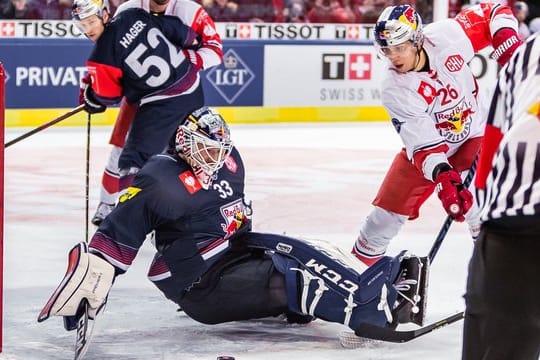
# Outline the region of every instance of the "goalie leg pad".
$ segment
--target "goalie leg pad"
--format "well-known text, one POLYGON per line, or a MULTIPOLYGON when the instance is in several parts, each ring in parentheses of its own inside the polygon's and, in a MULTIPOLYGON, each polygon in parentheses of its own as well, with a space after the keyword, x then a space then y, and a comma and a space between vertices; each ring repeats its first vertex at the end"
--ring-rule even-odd
POLYGON ((81 302, 85 299, 88 303, 90 308, 95 312, 105 303, 110 289, 112 286, 115 274, 114 267, 106 261, 99 257, 88 252, 88 246, 85 242, 81 242, 71 249, 68 256, 68 267, 65 276, 49 300, 41 311, 38 317, 38 323, 48 319, 51 315, 58 316, 75 316, 78 312, 81 302))
POLYGON ((301 240, 274 234, 264 234, 252 232, 247 238, 248 246, 258 247, 275 251, 273 258, 277 270, 285 275, 289 309, 294 312, 317 317, 325 320, 344 324, 354 330, 362 323, 369 323, 380 326, 385 326, 393 321, 391 307, 398 297, 393 283, 398 274, 400 258, 383 257, 380 261, 368 268, 365 266, 359 267, 359 262, 354 256, 345 252, 329 243, 321 241, 301 240))
POLYGON ((364 275, 373 281, 366 286, 360 286, 360 282, 339 277, 338 273, 324 267, 320 262, 313 268, 314 262, 304 265, 290 258, 278 254, 273 256, 276 268, 284 273, 287 287, 288 304, 291 311, 320 318, 329 321, 341 323, 354 330, 362 323, 369 323, 381 326, 385 326, 392 321, 391 305, 396 301, 397 294, 390 284, 386 284, 384 280, 379 282, 378 278, 384 279, 393 266, 391 257, 384 257, 376 264, 368 269, 364 275), (338 279, 338 284, 334 283, 338 279))

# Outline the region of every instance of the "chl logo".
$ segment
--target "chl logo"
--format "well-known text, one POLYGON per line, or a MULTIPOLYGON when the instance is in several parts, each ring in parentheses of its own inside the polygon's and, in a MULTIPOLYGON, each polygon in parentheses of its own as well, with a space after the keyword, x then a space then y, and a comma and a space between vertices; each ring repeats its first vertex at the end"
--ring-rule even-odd
POLYGON ((223 63, 216 67, 214 67, 208 72, 206 76, 208 80, 214 87, 217 91, 229 104, 233 103, 236 99, 247 87, 254 79, 255 75, 234 50, 230 49, 224 54, 224 59, 223 63))
POLYGON ((445 62, 445 67, 451 72, 456 72, 460 70, 462 70, 461 69, 465 63, 465 62, 461 55, 457 54, 448 57, 445 62))
POLYGON ((371 79, 372 63, 372 57, 370 53, 354 53, 348 54, 338 53, 330 54, 332 53, 322 54, 322 80, 342 80, 346 79, 353 80, 367 80, 371 79))

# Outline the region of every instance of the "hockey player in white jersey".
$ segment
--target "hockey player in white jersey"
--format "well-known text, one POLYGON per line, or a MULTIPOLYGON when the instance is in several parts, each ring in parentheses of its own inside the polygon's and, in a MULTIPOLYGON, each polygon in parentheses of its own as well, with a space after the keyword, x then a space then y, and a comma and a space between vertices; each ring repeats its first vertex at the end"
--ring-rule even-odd
MULTIPOLYGON (((192 62, 199 64, 203 70, 219 65, 222 61, 222 41, 215 27, 214 21, 198 3, 190 0, 129 0, 119 5, 114 16, 130 8, 139 8, 156 15, 167 15, 176 16, 192 28, 201 36, 202 44, 200 48, 195 50, 189 50, 192 57, 192 62)), ((121 103, 119 112, 109 143, 113 146, 103 173, 100 191, 100 202, 95 214, 92 219, 92 223, 97 226, 113 209, 117 199, 120 188, 119 180, 120 176, 120 170, 118 164, 118 160, 123 148, 128 130, 137 110, 137 104, 131 104, 124 99, 121 103)))
POLYGON ((495 49, 491 56, 503 66, 520 43, 517 33, 517 21, 508 7, 491 3, 483 3, 462 11, 454 18, 433 23, 423 28, 422 19, 410 5, 390 6, 382 12, 376 24, 374 34, 378 50, 389 62, 388 76, 382 87, 382 100, 403 143, 403 149, 396 156, 373 202, 373 209, 361 224, 352 252, 367 265, 373 265, 385 253, 389 243, 406 221, 416 219, 419 215, 419 208, 435 190, 446 212, 457 221, 467 220, 474 238, 479 228, 478 210, 472 209, 473 199, 471 192, 463 187, 460 174, 470 168, 477 154, 482 138, 485 120, 478 103, 478 85, 468 65, 475 53, 490 45, 495 49))

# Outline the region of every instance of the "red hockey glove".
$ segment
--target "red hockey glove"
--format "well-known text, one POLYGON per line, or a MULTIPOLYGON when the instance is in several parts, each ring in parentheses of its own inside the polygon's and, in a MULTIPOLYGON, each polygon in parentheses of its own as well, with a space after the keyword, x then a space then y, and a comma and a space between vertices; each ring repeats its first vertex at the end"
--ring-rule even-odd
POLYGON ((522 42, 519 37, 515 30, 510 28, 502 28, 495 33, 492 40, 492 44, 495 50, 490 54, 490 57, 498 62, 501 67, 505 65, 511 57, 515 50, 520 46, 522 42))
POLYGON ((456 221, 461 222, 465 220, 464 213, 465 215, 472 205, 473 197, 470 191, 463 187, 461 178, 458 172, 452 169, 440 172, 435 179, 437 194, 449 216, 450 216, 456 221))

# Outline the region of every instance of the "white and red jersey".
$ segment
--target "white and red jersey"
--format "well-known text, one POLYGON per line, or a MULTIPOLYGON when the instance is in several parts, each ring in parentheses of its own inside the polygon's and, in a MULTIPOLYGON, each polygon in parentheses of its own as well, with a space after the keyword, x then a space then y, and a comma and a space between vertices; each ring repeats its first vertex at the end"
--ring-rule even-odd
MULTIPOLYGON (((222 45, 222 41, 215 27, 214 21, 202 7, 194 1, 188 0, 170 0, 164 14, 178 17, 185 24, 191 27, 195 32, 201 36, 201 41, 202 45, 197 51, 190 51, 190 60, 201 68, 206 69, 221 64, 223 54, 222 45)), ((115 16, 126 9, 133 8, 141 8, 150 13, 150 0, 128 0, 120 5, 116 11, 115 16)))
POLYGON ((511 28, 517 30, 517 22, 509 8, 498 4, 484 3, 461 11, 455 19, 447 19, 433 23, 425 27, 423 48, 427 54, 430 71, 400 73, 390 68, 388 77, 383 84, 383 104, 391 116, 393 124, 399 134, 406 149, 408 156, 427 179, 431 180, 434 167, 442 162, 447 162, 447 158, 455 153, 460 146, 469 139, 482 136, 486 122, 478 103, 478 85, 468 65, 475 53, 491 44, 492 37, 500 28, 511 28))

